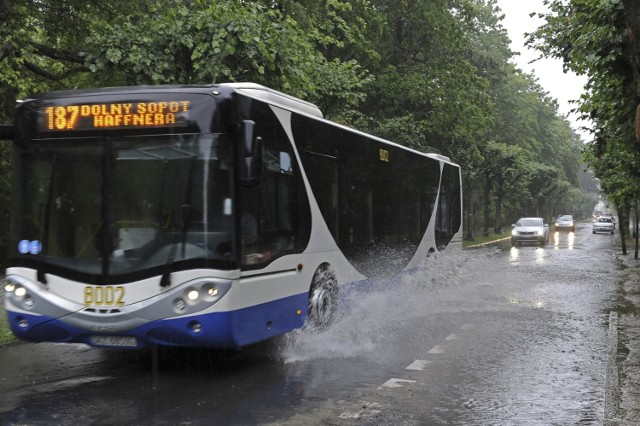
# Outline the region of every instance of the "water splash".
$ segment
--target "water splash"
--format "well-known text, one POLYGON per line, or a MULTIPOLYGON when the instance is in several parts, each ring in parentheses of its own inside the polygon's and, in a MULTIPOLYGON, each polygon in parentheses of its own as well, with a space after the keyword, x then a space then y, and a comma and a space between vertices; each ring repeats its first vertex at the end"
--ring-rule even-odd
MULTIPOLYGON (((341 306, 333 325, 320 332, 301 329, 289 335, 283 351, 285 362, 306 361, 317 359, 342 359, 362 357, 375 362, 385 362, 394 356, 393 340, 396 333, 406 334, 407 324, 425 321, 425 317, 444 313, 453 315, 463 309, 476 309, 464 304, 465 297, 459 297, 462 292, 475 291, 468 285, 476 267, 487 264, 487 258, 495 253, 489 250, 482 254, 462 252, 430 257, 424 261, 421 267, 399 276, 374 283, 357 284, 345 291, 341 289, 341 306)), ((421 330, 415 330, 414 343, 416 351, 424 349, 420 341, 424 341, 437 325, 429 324, 421 330)), ((402 349, 404 353, 410 352, 412 343, 404 341, 402 349)))

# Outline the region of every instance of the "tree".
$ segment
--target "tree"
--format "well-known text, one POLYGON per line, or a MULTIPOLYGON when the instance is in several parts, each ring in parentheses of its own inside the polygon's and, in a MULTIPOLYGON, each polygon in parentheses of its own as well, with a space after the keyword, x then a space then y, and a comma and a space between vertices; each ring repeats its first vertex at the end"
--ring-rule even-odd
MULTIPOLYGON (((529 43, 539 49, 544 55, 563 59, 566 68, 588 76, 588 83, 579 108, 582 115, 591 118, 594 124, 594 138, 585 151, 585 159, 600 180, 604 190, 617 206, 621 221, 620 229, 623 236, 627 228, 625 224, 630 208, 639 202, 638 181, 640 177, 640 146, 639 142, 640 81, 638 73, 639 55, 638 35, 640 35, 640 7, 636 1, 626 0, 572 0, 568 2, 547 0, 551 13, 542 16, 547 23, 529 37, 529 43)), ((626 246, 623 239, 623 252, 626 253, 626 246)))
POLYGON ((484 223, 484 235, 488 235, 489 223, 489 206, 488 201, 492 193, 495 195, 495 206, 494 233, 502 233, 502 207, 505 196, 509 195, 514 198, 522 197, 525 192, 528 167, 525 154, 520 147, 490 141, 483 149, 483 155, 485 162, 483 169, 485 182, 484 187, 485 194, 484 223))
POLYGON ((529 192, 529 170, 538 170, 545 162, 558 171, 558 184, 549 188, 551 192, 577 186, 580 149, 565 120, 557 116, 557 106, 532 78, 510 64, 512 54, 495 0, 322 0, 154 0, 106 0, 96 3, 79 0, 0 0, 0 33, 5 41, 0 47, 0 100, 4 122, 10 122, 15 100, 30 93, 54 89, 139 84, 201 84, 231 81, 254 81, 317 103, 326 117, 418 150, 443 154, 461 165, 467 197, 487 183, 484 210, 493 214, 494 229, 499 229, 505 211, 514 214, 532 207, 520 201, 534 197, 529 192), (512 181, 515 171, 528 173, 516 186, 512 181))

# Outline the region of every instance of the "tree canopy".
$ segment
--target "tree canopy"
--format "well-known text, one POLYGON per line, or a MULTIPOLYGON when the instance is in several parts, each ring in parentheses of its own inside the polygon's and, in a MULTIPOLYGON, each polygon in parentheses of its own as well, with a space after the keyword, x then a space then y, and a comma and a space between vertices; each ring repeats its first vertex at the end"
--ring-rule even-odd
MULTIPOLYGON (((203 84, 250 80, 316 103, 326 117, 419 150, 446 155, 462 166, 469 217, 481 206, 486 224, 511 223, 517 216, 536 214, 550 219, 561 213, 588 214, 595 203, 594 195, 582 189, 580 178, 582 142, 558 111, 556 102, 539 85, 534 77, 515 68, 501 13, 494 0, 270 0, 105 0, 97 3, 80 0, 0 0, 0 107, 0 122, 10 124, 16 99, 47 90, 138 84, 203 84)), ((608 97, 593 98, 600 83, 594 76, 580 111, 620 122, 624 115, 609 116, 606 101, 629 94, 628 82, 622 77, 609 87, 608 97)), ((599 23, 607 23, 607 31, 598 27, 597 42, 613 54, 621 49, 621 40, 607 35, 617 34, 621 3, 609 0, 611 5, 599 23)), ((532 42, 546 54, 573 57, 579 52, 536 41, 532 42)), ((552 20, 531 40, 540 40, 564 24, 563 19, 552 20)), ((613 141, 614 130, 598 130, 597 141, 613 141)), ((551 5, 570 19, 559 0, 551 5)), ((559 39, 573 41, 572 34, 563 32, 559 39)), ((479 227, 480 221, 469 220, 464 226, 479 227)), ((594 148, 589 159, 600 157, 594 148)), ((592 166, 601 174, 599 165, 592 161, 592 166)), ((1 156, 9 161, 5 148, 1 156)), ((585 61, 592 56, 581 54, 585 61)))
MULTIPOLYGON (((530 36, 528 42, 537 48, 545 55, 562 59, 565 68, 588 77, 588 83, 578 108, 581 114, 593 122, 593 140, 586 146, 585 159, 600 180, 602 189, 616 205, 623 222, 619 229, 624 233, 628 227, 625 222, 632 208, 637 212, 640 199, 640 46, 638 39, 640 35, 640 3, 632 0, 546 0, 550 13, 541 15, 546 23, 530 36)), ((638 245, 636 239, 636 258, 638 255, 638 245)))

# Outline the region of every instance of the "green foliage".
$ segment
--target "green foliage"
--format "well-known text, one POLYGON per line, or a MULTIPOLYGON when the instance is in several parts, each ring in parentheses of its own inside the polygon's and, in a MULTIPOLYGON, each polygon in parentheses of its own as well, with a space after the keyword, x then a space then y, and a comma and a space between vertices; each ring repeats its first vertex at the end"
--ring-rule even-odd
POLYGON ((563 59, 566 68, 589 77, 587 89, 582 97, 579 109, 583 116, 592 120, 595 127, 594 138, 585 149, 584 158, 600 180, 602 188, 617 205, 630 205, 639 197, 640 155, 634 129, 635 114, 639 90, 638 73, 634 71, 638 62, 637 50, 638 46, 634 32, 639 25, 635 2, 616 0, 572 0, 568 2, 547 0, 551 13, 542 16, 547 23, 529 37, 529 42, 546 55, 563 59))
POLYGON ((180 0, 165 0, 151 4, 146 11, 121 16, 105 26, 104 31, 93 34, 86 39, 90 53, 85 56, 90 69, 100 78, 126 85, 139 84, 201 84, 230 81, 253 81, 301 97, 318 101, 327 113, 333 107, 347 108, 354 107, 365 97, 361 89, 369 80, 367 73, 353 60, 343 61, 338 58, 328 59, 315 49, 313 44, 300 29, 295 20, 275 9, 256 3, 241 3, 233 0, 212 2, 206 1, 185 2, 180 0), (140 28, 145 28, 144 33, 140 34, 140 28))
MULTIPOLYGON (((0 0, 0 102, 0 120, 10 123, 15 99, 46 90, 117 85, 156 84, 201 84, 231 81, 254 81, 316 103, 327 117, 415 149, 444 154, 461 164, 467 193, 485 189, 486 212, 500 218, 501 205, 518 214, 534 214, 533 209, 549 215, 567 199, 573 204, 584 203, 578 177, 583 166, 580 157, 583 146, 564 119, 558 116, 556 104, 533 79, 510 64, 512 54, 495 0, 250 0, 105 0, 97 3, 80 0, 0 0)), ((590 3, 598 3, 598 14, 619 13, 619 1, 581 0, 577 17, 558 0, 550 3, 562 15, 542 31, 555 32, 560 48, 547 47, 546 53, 574 58, 602 67, 615 62, 622 45, 617 18, 602 16, 588 27, 595 33, 594 41, 574 39, 560 30, 572 19, 586 26, 590 3), (600 44, 607 55, 589 54, 586 49, 600 44), (584 49, 566 49, 569 41, 584 49)), ((619 126, 599 127, 608 141, 621 140, 629 125, 622 115, 612 114, 627 103, 622 100, 629 87, 627 78, 615 73, 604 87, 595 77, 590 82, 593 96, 580 107, 585 114, 592 112, 619 126)), ((596 143, 587 149, 587 159, 598 159, 605 154, 612 165, 622 162, 615 151, 596 143)), ((8 200, 9 154, 0 151, 4 173, 0 178, 0 199, 8 200)), ((599 176, 606 173, 597 161, 590 161, 599 176)), ((6 254, 0 239, 0 256, 6 254)))
MULTIPOLYGON (((8 323, 3 303, 0 303, 0 348, 4 344, 16 339, 11 331, 8 323)), ((1 284, 4 285, 4 283, 1 284)))

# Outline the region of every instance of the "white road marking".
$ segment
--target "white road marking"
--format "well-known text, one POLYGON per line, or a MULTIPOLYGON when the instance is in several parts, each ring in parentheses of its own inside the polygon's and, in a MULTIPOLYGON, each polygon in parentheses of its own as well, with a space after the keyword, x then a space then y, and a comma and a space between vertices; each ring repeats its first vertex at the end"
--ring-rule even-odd
POLYGON ((405 368, 408 370, 425 370, 427 366, 432 362, 428 360, 415 360, 415 361, 405 368))
MULTIPOLYGON (((388 388, 397 388, 417 382, 414 380, 400 379, 396 378, 391 378, 377 389, 388 388)), ((421 371, 425 370, 432 361, 428 360, 416 360, 404 369, 411 370, 421 371)), ((363 413, 361 411, 357 412, 347 412, 341 413, 340 418, 347 419, 360 419, 363 413)), ((435 345, 432 349, 428 351, 428 354, 443 354, 446 350, 444 345, 435 345)), ((465 324, 460 327, 460 330, 471 330, 477 327, 473 324, 465 324)), ((460 337, 455 333, 452 333, 445 338, 445 341, 455 340, 460 337)), ((377 411, 375 410, 369 410, 369 413, 377 411)))
POLYGON ((391 378, 393 379, 390 379, 379 387, 378 389, 387 388, 398 388, 408 384, 416 383, 416 381, 414 380, 391 378))
POLYGON ((445 352, 445 350, 443 346, 441 345, 437 345, 427 352, 430 354, 441 354, 445 352))

